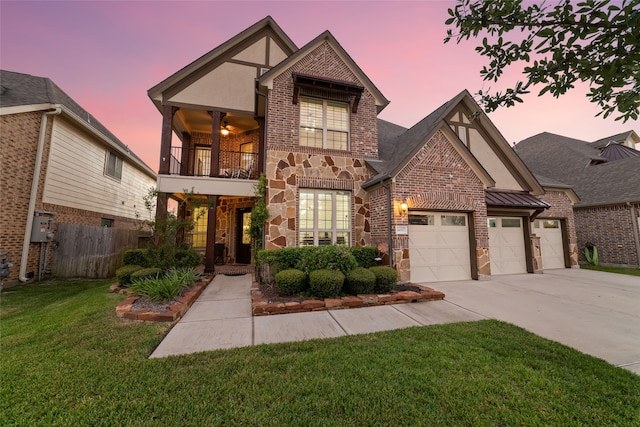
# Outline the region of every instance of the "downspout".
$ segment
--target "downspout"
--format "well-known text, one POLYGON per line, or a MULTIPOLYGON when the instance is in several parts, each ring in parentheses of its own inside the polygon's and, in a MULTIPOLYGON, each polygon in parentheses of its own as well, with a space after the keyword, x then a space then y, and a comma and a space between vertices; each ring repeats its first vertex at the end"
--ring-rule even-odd
POLYGON ((60 106, 56 106, 55 110, 44 112, 42 116, 36 156, 30 197, 27 215, 21 260, 19 274, 19 281, 24 282, 29 280, 26 276, 26 269, 28 260, 31 232, 33 224, 38 187, 46 134, 47 120, 47 116, 52 115, 59 115, 62 111, 60 106))

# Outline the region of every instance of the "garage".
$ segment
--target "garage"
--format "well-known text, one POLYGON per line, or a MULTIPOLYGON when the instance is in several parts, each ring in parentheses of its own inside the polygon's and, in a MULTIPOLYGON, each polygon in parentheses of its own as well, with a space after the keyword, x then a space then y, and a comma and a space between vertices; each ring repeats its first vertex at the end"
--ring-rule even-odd
POLYGON ((489 242, 491 269, 491 275, 497 275, 527 273, 526 257, 524 237, 523 221, 523 217, 488 217, 489 235, 489 242))
POLYGON ((409 215, 409 250, 411 274, 411 281, 415 283, 462 280, 471 279, 471 272, 468 217, 466 213, 448 212, 418 212, 412 211, 409 215))
POLYGON ((534 221, 534 234, 540 238, 542 261, 542 267, 544 270, 551 269, 565 268, 565 262, 563 238, 560 220, 554 219, 540 219, 534 221))

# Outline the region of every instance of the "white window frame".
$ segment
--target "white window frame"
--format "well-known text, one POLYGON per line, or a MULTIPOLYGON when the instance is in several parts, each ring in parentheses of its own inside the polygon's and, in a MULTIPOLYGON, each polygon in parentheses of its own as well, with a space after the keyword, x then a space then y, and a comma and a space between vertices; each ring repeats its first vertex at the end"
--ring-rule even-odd
MULTIPOLYGON (((330 149, 344 151, 350 151, 350 113, 349 104, 345 102, 309 97, 300 97, 300 124, 301 134, 303 129, 307 128, 322 131, 322 147, 314 147, 317 148, 330 149), (322 103, 322 122, 321 127, 316 127, 304 126, 302 123, 302 113, 305 103, 322 103), (344 107, 346 114, 346 129, 340 129, 330 128, 327 123, 327 107, 329 103, 340 105, 344 107), (346 146, 344 149, 331 147, 327 147, 327 136, 329 131, 344 133, 346 133, 346 146)), ((299 141, 300 146, 312 147, 314 146, 304 144, 300 136, 299 141)))
POLYGON ((113 152, 108 150, 106 153, 105 165, 104 174, 109 177, 114 179, 120 181, 122 177, 123 163, 123 159, 113 152), (113 165, 113 173, 111 171, 113 165))
POLYGON ((338 233, 347 233, 347 237, 344 242, 339 243, 340 245, 351 246, 352 231, 351 226, 351 213, 352 209, 351 202, 351 192, 347 191, 331 190, 300 189, 300 196, 304 193, 313 195, 313 228, 307 228, 302 226, 303 221, 300 217, 300 200, 298 203, 300 226, 298 230, 299 237, 298 240, 298 246, 306 246, 301 242, 303 233, 313 233, 313 246, 319 246, 320 234, 326 232, 331 232, 331 245, 337 244, 338 233), (319 227, 319 213, 318 209, 319 205, 318 200, 320 194, 331 194, 331 209, 332 213, 331 220, 331 228, 319 227), (346 217, 346 228, 338 228, 337 223, 337 215, 336 211, 337 205, 337 195, 346 195, 348 199, 346 217))

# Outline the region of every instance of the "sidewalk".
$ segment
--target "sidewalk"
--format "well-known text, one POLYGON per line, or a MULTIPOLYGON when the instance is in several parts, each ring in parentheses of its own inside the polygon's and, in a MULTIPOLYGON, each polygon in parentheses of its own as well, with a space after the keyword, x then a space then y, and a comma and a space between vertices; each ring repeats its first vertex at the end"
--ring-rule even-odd
POLYGON ((297 341, 320 338, 327 338, 432 324, 478 320, 485 317, 445 301, 438 301, 348 309, 253 317, 251 313, 251 274, 240 276, 217 275, 183 317, 171 330, 150 357, 155 358, 199 352, 262 344, 297 341))

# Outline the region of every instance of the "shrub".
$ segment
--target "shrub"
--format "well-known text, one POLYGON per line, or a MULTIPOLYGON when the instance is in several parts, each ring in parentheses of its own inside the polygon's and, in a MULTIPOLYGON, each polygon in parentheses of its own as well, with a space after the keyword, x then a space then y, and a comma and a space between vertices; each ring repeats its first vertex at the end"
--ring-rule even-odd
POLYGON ((375 266, 368 269, 376 275, 376 280, 374 290, 378 293, 386 293, 392 290, 395 286, 397 282, 397 271, 391 267, 385 266, 375 266))
POLYGON ((178 249, 175 254, 174 261, 174 268, 194 268, 204 263, 203 255, 195 250, 191 249, 178 249))
POLYGON ((146 255, 146 250, 142 249, 129 249, 124 252, 123 259, 125 265, 137 265, 143 267, 148 267, 146 255))
POLYGON ((296 265, 296 268, 301 270, 308 274, 315 270, 327 269, 330 270, 338 270, 345 274, 357 266, 357 262, 348 247, 340 246, 321 246, 317 247, 307 247, 301 248, 301 257, 299 261, 296 265))
POLYGON ((320 269, 311 272, 309 276, 309 283, 310 287, 309 290, 312 296, 323 298, 338 296, 340 294, 345 278, 344 274, 337 270, 320 269))
POLYGON ((351 247, 350 250, 356 260, 358 266, 366 268, 372 267, 377 265, 378 261, 376 259, 378 256, 378 249, 375 247, 368 246, 366 247, 351 247))
POLYGON ((130 277, 131 283, 141 279, 149 277, 150 278, 156 278, 162 273, 161 269, 154 267, 147 268, 142 268, 132 273, 130 277))
POLYGON ((290 295, 297 294, 306 290, 307 286, 307 277, 305 273, 296 269, 289 269, 278 272, 275 276, 275 280, 280 294, 285 295, 290 295))
POLYGON ((356 267, 345 276, 344 291, 350 295, 365 294, 371 294, 374 290, 376 281, 376 277, 374 273, 367 269, 362 267, 356 267))
POLYGON ((150 277, 144 278, 133 283, 130 287, 136 294, 143 296, 152 301, 169 301, 175 298, 183 288, 190 286, 198 276, 190 269, 173 269, 166 274, 156 278, 150 277))
POLYGON ((144 268, 139 265, 126 265, 116 270, 116 276, 118 280, 121 285, 127 285, 131 283, 131 275, 135 272, 144 268))

